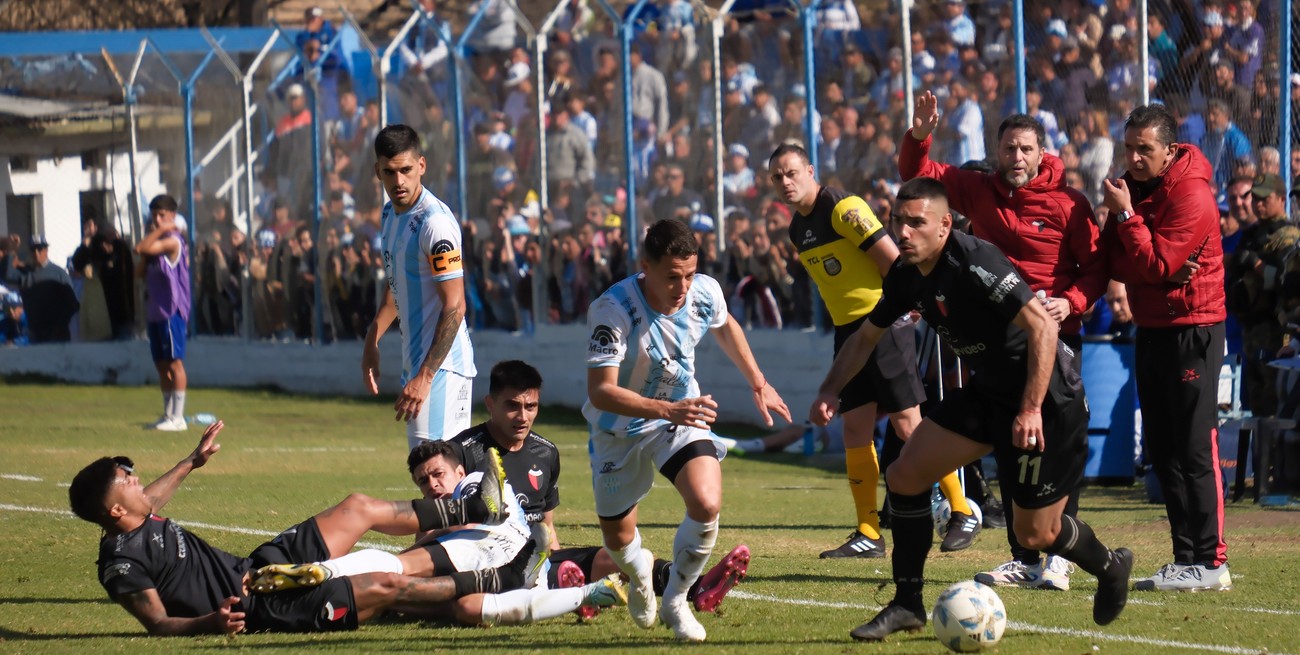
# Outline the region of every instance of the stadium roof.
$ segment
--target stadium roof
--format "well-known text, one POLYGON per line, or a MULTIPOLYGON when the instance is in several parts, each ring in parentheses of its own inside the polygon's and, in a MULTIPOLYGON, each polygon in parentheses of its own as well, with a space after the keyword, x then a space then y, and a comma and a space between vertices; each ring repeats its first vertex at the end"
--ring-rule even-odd
MULTIPOLYGON (((76 54, 99 55, 104 48, 111 55, 132 54, 137 50, 142 39, 148 37, 166 54, 205 54, 211 49, 199 29, 150 29, 148 30, 40 32, 25 33, 7 32, 0 39, 0 57, 33 57, 76 54)), ((270 38, 275 28, 214 28, 209 31, 227 52, 258 52, 270 38)), ((273 48, 287 50, 291 46, 280 38, 273 48)))

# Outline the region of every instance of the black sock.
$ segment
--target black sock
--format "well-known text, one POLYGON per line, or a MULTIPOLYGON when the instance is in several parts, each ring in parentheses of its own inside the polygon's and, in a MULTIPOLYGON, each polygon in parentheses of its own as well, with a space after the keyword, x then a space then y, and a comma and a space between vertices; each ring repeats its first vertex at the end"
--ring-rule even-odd
POLYGON ((413 509, 417 517, 419 528, 422 532, 465 524, 471 522, 480 522, 484 519, 467 520, 467 505, 473 505, 470 501, 439 499, 428 499, 420 498, 412 501, 413 509))
MULTIPOLYGON (((670 579, 671 562, 659 559, 654 559, 652 566, 652 585, 656 596, 662 597, 670 579)), ((693 598, 695 590, 699 582, 698 577, 688 593, 688 598, 693 598)))
POLYGON ((894 603, 918 611, 925 611, 922 596, 924 565, 933 544, 934 533, 929 494, 903 495, 890 491, 888 495, 891 504, 893 545, 891 556, 894 580, 896 587, 894 603))
POLYGON ((1077 564, 1081 569, 1100 578, 1104 575, 1112 560, 1110 551, 1100 542, 1091 528, 1083 521, 1068 515, 1061 515, 1061 529, 1055 542, 1047 550, 1077 564))

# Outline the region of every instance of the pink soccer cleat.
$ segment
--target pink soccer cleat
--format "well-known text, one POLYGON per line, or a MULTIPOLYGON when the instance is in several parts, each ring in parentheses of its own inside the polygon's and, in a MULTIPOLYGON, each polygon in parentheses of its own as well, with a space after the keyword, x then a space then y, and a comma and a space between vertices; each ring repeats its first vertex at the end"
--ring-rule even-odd
POLYGON ((702 612, 715 612, 729 591, 745 577, 751 557, 750 549, 742 543, 736 547, 700 579, 698 589, 693 601, 696 610, 702 612))
MULTIPOLYGON (((560 563, 557 573, 558 587, 563 588, 574 588, 583 587, 586 583, 586 578, 580 566, 572 561, 565 561, 560 563)), ((574 611, 582 620, 591 620, 600 614, 602 608, 594 605, 582 605, 574 611)))

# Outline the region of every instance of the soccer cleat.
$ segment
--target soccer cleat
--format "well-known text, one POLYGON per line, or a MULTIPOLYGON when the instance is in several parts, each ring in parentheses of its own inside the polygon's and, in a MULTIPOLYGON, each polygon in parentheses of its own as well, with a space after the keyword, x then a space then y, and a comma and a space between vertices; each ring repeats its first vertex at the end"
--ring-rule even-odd
POLYGON ((981 528, 981 522, 972 514, 964 514, 957 512, 953 512, 949 520, 945 536, 940 546, 940 552, 953 552, 963 550, 970 547, 981 528))
POLYGON ((185 431, 189 428, 183 417, 172 417, 174 418, 163 417, 156 423, 152 425, 152 429, 160 431, 173 432, 185 431))
POLYGON ((1102 576, 1098 576, 1098 588, 1094 598, 1093 616, 1095 624, 1103 626, 1110 624, 1120 615, 1126 604, 1129 585, 1129 576, 1132 570, 1134 561, 1133 553, 1126 548, 1119 548, 1111 552, 1111 563, 1102 576))
POLYGON ((1071 562, 1062 557, 1054 555, 1046 555, 1044 559, 1039 565, 1039 581, 1033 588, 1049 590, 1068 591, 1070 587, 1070 574, 1075 570, 1075 565, 1071 562))
POLYGON ((664 623, 673 631, 675 638, 681 641, 702 642, 707 638, 707 632, 695 617, 684 594, 671 599, 664 597, 661 615, 664 623))
POLYGON ((990 529, 1003 529, 1007 528, 1005 513, 1001 505, 995 501, 990 497, 985 502, 982 508, 982 527, 990 529))
MULTIPOLYGON (((586 586, 586 577, 580 566, 572 561, 565 561, 560 563, 557 572, 558 588, 574 588, 586 586)), ((595 605, 589 605, 584 603, 574 611, 582 620, 591 620, 600 614, 602 607, 595 605)))
POLYGON ((330 579, 332 573, 318 563, 300 565, 284 564, 273 564, 262 567, 255 573, 251 588, 256 593, 270 593, 306 587, 315 587, 330 579))
POLYGON ((848 538, 844 544, 836 548, 820 553, 819 558, 825 559, 830 558, 881 558, 885 556, 885 543, 883 537, 873 539, 856 530, 848 538))
POLYGON ((486 448, 487 462, 479 487, 479 495, 487 507, 489 517, 486 523, 501 523, 507 516, 505 505, 503 488, 506 477, 499 452, 494 448, 486 448))
MULTIPOLYGON (((651 629, 655 624, 658 608, 651 579, 648 577, 643 580, 629 580, 630 591, 628 599, 628 610, 635 624, 642 629, 651 629)), ((642 549, 643 559, 647 560, 646 568, 653 571, 654 556, 648 549, 642 549)))
POLYGON ((747 575, 747 570, 751 557, 750 549, 742 543, 736 547, 701 578, 692 602, 696 611, 705 612, 715 612, 729 591, 747 575))
POLYGON ((919 612, 891 602, 868 622, 861 625, 851 631, 850 635, 853 639, 861 641, 883 641, 888 635, 902 631, 911 633, 920 631, 926 624, 927 619, 924 611, 919 612))
POLYGON ((616 606, 626 606, 628 602, 628 594, 626 586, 616 572, 589 584, 582 588, 584 597, 583 604, 580 608, 593 608, 598 612, 600 608, 616 606))
POLYGON ((1006 587, 1011 586, 1029 589, 1038 588, 1043 585, 1044 571, 1044 563, 1041 559, 1037 564, 1028 565, 1015 559, 1000 565, 991 571, 979 573, 974 576, 974 581, 990 586, 999 586, 1006 587))
POLYGON ((1226 564, 1211 568, 1200 564, 1185 565, 1172 563, 1166 565, 1154 576, 1137 582, 1135 586, 1136 590, 1175 591, 1195 592, 1200 591, 1226 591, 1232 588, 1231 576, 1226 564))

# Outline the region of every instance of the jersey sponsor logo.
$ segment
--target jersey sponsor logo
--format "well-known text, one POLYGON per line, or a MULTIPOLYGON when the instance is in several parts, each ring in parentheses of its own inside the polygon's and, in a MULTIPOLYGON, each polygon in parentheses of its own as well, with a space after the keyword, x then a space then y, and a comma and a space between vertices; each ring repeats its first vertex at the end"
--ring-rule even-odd
POLYGON ((177 555, 178 559, 184 559, 187 555, 187 544, 184 533, 180 526, 174 523, 169 523, 168 525, 176 537, 177 543, 177 555))
POLYGON ((980 266, 973 264, 969 266, 969 270, 979 277, 982 283, 987 287, 991 289, 996 286, 998 282, 998 278, 980 266))
POLYGON ((981 342, 967 346, 959 346, 953 345, 952 348, 955 354, 959 356, 967 356, 976 354, 985 351, 987 348, 985 344, 981 342))
POLYGON ((602 324, 597 326, 591 335, 589 347, 589 352, 599 354, 613 355, 617 353, 617 348, 612 346, 618 341, 614 331, 611 327, 602 324))
POLYGON ((712 318, 714 312, 712 303, 704 299, 697 299, 692 301, 692 306, 694 314, 699 318, 707 322, 712 318))
POLYGON ((1003 279, 999 281, 990 294, 990 298, 993 302, 997 303, 1001 302, 1020 281, 1020 277, 1013 271, 1007 274, 1003 279))
POLYGON ((430 267, 436 273, 442 273, 462 270, 462 260, 461 253, 450 240, 443 239, 434 244, 430 258, 430 267))
POLYGON ((162 548, 164 547, 164 539, 163 535, 159 533, 156 533, 151 536, 151 540, 157 547, 162 548))
POLYGON ((106 584, 114 578, 122 576, 127 574, 131 567, 131 563, 127 562, 123 562, 106 568, 102 575, 102 583, 106 584))
POLYGON ((800 245, 807 245, 816 241, 816 239, 813 230, 809 229, 810 230, 806 230, 804 238, 800 245))
POLYGON ((946 318, 948 315, 948 309, 946 305, 946 297, 942 294, 935 296, 936 306, 941 315, 946 318))
POLYGON ((866 237, 873 227, 868 219, 860 214, 859 210, 855 209, 851 209, 844 214, 843 219, 860 237, 866 237))
POLYGON ((523 493, 516 493, 516 499, 517 503, 522 507, 526 506, 529 502, 529 498, 523 493))
POLYGON ((832 277, 838 275, 842 270, 842 264, 834 255, 825 257, 822 261, 823 267, 827 275, 832 277))
POLYGON ((322 610, 321 619, 332 622, 341 620, 347 615, 349 608, 345 606, 335 608, 331 602, 327 601, 322 610))
POLYGON ((599 472, 601 474, 607 474, 613 472, 617 470, 617 466, 615 462, 607 461, 603 463, 601 468, 599 472))
POLYGON ((540 490, 541 482, 543 475, 543 471, 535 464, 533 464, 528 472, 528 480, 530 484, 535 491, 540 490))
POLYGON ((1056 491, 1054 484, 1049 482, 1041 485, 1040 490, 1037 494, 1037 497, 1043 497, 1053 493, 1056 491))

